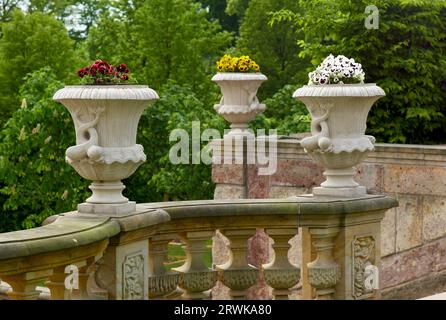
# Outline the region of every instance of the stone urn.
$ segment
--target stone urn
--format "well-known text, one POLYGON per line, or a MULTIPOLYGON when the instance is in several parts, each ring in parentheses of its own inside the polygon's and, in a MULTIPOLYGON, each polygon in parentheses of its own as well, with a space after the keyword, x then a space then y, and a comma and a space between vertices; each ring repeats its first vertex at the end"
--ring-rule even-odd
POLYGON ((231 130, 226 134, 231 135, 244 135, 249 134, 248 127, 248 122, 252 120, 257 114, 264 112, 266 108, 264 104, 259 103, 257 96, 257 92, 262 83, 267 80, 266 76, 260 73, 229 73, 224 72, 216 74, 212 79, 221 87, 222 97, 220 103, 215 105, 214 109, 230 123, 231 130))
POLYGON ((53 99, 61 103, 69 110, 75 126, 76 134, 76 145, 66 149, 66 161, 84 178, 93 182, 89 187, 92 191, 92 196, 78 206, 78 212, 116 215, 128 213, 135 211, 136 206, 135 202, 131 202, 121 194, 125 187, 121 180, 130 177, 146 159, 142 145, 136 144, 137 127, 140 117, 147 106, 159 98, 155 91, 146 86, 134 85, 83 85, 79 86, 68 86, 56 92, 53 99))
POLYGON ((375 84, 333 84, 328 85, 307 85, 294 92, 293 97, 302 101, 306 106, 312 116, 311 129, 312 136, 302 140, 301 144, 306 151, 315 161, 326 169, 324 173, 326 180, 321 186, 313 189, 313 195, 319 195, 345 197, 356 197, 366 195, 366 188, 355 182, 354 177, 357 171, 355 167, 367 156, 368 152, 374 150, 374 137, 365 135, 367 116, 374 102, 385 95, 384 91, 375 84))

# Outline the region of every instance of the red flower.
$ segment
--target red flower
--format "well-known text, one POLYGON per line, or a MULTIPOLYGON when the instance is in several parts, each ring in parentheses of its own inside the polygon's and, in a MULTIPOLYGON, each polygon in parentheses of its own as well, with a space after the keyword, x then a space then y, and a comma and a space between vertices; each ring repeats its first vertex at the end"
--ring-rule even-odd
POLYGON ((89 74, 89 70, 87 66, 86 68, 83 68, 77 71, 78 76, 81 78, 82 78, 89 74))
POLYGON ((122 64, 116 69, 120 72, 126 72, 124 71, 128 69, 127 68, 126 64, 122 64))
POLYGON ((106 75, 108 72, 108 68, 106 66, 102 65, 98 68, 99 73, 100 73, 104 75, 106 75))
POLYGON ((94 84, 117 83, 120 81, 125 81, 129 80, 129 76, 127 75, 130 71, 125 64, 121 64, 117 67, 114 66, 103 60, 98 59, 90 66, 85 67, 77 71, 78 76, 81 78, 88 76, 88 80, 93 82, 94 84))

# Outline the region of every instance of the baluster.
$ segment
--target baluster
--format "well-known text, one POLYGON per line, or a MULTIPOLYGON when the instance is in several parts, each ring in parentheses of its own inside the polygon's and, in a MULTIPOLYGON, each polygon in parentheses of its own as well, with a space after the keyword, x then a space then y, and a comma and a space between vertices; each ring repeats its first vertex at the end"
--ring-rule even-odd
POLYGON ((89 259, 71 264, 72 268, 67 268, 67 266, 62 266, 56 267, 50 279, 46 284, 51 292, 51 300, 87 300, 91 298, 88 292, 88 281, 92 273, 91 268, 99 257, 100 256, 89 258, 89 259))
POLYGON ((102 255, 94 257, 87 260, 86 266, 79 266, 79 284, 78 282, 79 287, 77 290, 73 290, 71 296, 73 300, 84 300, 95 299, 94 295, 90 296, 88 289, 88 281, 94 273, 95 265, 96 262, 102 255))
POLYGON ((288 252, 291 247, 288 241, 297 234, 298 230, 297 228, 295 229, 268 229, 266 230, 268 234, 274 241, 273 247, 275 252, 273 259, 270 263, 263 265, 266 283, 273 288, 273 295, 276 300, 287 300, 291 292, 290 288, 294 287, 300 281, 300 269, 296 266, 290 263, 288 256, 288 252))
POLYGON ((42 284, 46 282, 53 272, 52 270, 42 270, 40 271, 28 272, 20 274, 8 276, 3 276, 4 280, 12 287, 12 290, 7 293, 10 298, 14 300, 38 300, 40 293, 36 288, 37 286, 42 284))
POLYGON ((204 255, 208 250, 206 247, 206 242, 214 236, 214 231, 200 231, 196 232, 188 232, 180 236, 186 244, 186 254, 187 260, 184 265, 174 270, 182 273, 182 278, 180 282, 180 287, 185 290, 182 296, 183 299, 209 299, 210 295, 208 291, 214 287, 218 277, 217 272, 207 267, 204 260, 204 255))
POLYGON ((242 299, 246 299, 247 290, 256 283, 259 275, 259 270, 255 267, 249 264, 247 258, 248 239, 252 237, 255 233, 256 229, 244 229, 240 230, 229 230, 222 232, 229 240, 230 258, 225 264, 217 266, 220 271, 220 281, 231 289, 230 292, 231 298, 235 300, 242 299))
POLYGON ((0 300, 5 300, 9 299, 8 296, 8 291, 9 293, 12 289, 9 284, 5 283, 7 282, 2 282, 1 278, 0 281, 0 300))
POLYGON ((71 300, 71 290, 68 290, 65 286, 65 279, 67 275, 65 272, 65 266, 60 266, 55 268, 53 273, 46 285, 50 289, 51 295, 51 300, 71 300))
POLYGON ((310 228, 309 231, 311 235, 313 245, 316 251, 317 255, 316 259, 312 262, 308 263, 308 275, 311 286, 316 289, 316 300, 332 300, 336 284, 340 281, 341 273, 339 264, 335 261, 333 251, 335 239, 339 232, 339 229, 335 228, 310 228))
POLYGON ((149 241, 149 264, 148 268, 149 278, 149 299, 164 299, 166 295, 170 294, 176 290, 179 280, 180 274, 176 272, 167 271, 164 266, 164 262, 167 260, 168 250, 168 245, 174 236, 171 235, 161 235, 152 237, 149 241))

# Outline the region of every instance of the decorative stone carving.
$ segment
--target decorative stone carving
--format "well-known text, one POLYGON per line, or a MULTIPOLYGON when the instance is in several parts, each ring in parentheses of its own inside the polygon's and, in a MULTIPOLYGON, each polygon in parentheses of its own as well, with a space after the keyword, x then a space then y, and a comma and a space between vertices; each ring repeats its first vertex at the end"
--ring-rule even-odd
POLYGON ((264 271, 265 279, 268 285, 275 289, 280 290, 286 290, 295 286, 299 282, 300 278, 300 269, 296 268, 291 269, 278 269, 266 270, 264 271))
POLYGON ((208 271, 196 272, 192 272, 184 273, 181 280, 180 287, 184 289, 188 292, 193 294, 196 293, 201 293, 209 290, 213 288, 215 284, 218 279, 218 275, 216 271, 210 270, 208 271))
POLYGON ((143 254, 134 254, 126 257, 123 264, 123 300, 144 300, 144 276, 145 278, 144 270, 144 266, 145 260, 143 254))
POLYGON ((333 287, 337 284, 341 277, 340 270, 339 266, 336 265, 332 267, 315 267, 309 268, 309 280, 311 285, 317 289, 329 289, 333 287))
POLYGON ((211 79, 220 86, 223 96, 219 104, 214 105, 214 109, 228 121, 232 130, 227 134, 232 135, 240 135, 248 134, 248 122, 252 120, 257 114, 264 112, 266 108, 264 104, 259 103, 257 96, 258 89, 262 83, 267 80, 266 76, 260 73, 218 73, 211 79))
POLYGON ((385 95, 384 91, 374 84, 345 84, 341 85, 312 85, 301 87, 292 96, 304 102, 312 117, 311 132, 313 136, 302 139, 301 144, 314 160, 326 168, 324 174, 327 179, 317 188, 312 189, 315 195, 323 195, 347 197, 354 197, 366 194, 366 189, 353 180, 356 173, 355 167, 367 156, 368 152, 374 150, 375 137, 365 135, 367 115, 374 102, 385 95))
POLYGON ((367 288, 365 284, 367 276, 366 267, 375 265, 375 239, 371 236, 366 236, 362 237, 355 238, 352 244, 353 256, 352 254, 353 272, 353 278, 352 276, 353 284, 353 297, 357 299, 365 299, 373 296, 374 292, 373 288, 367 288))
POLYGON ((85 203, 79 206, 78 211, 89 213, 103 213, 113 215, 131 212, 135 210, 135 203, 130 201, 122 195, 122 191, 125 187, 120 181, 131 176, 135 171, 146 159, 142 145, 136 144, 136 135, 138 123, 142 113, 149 103, 158 99, 157 93, 146 86, 112 85, 108 86, 90 85, 83 86, 68 86, 56 92, 53 99, 61 103, 70 111, 76 130, 76 145, 66 149, 66 160, 83 178, 94 181, 90 186, 93 194, 85 203))
POLYGON ((149 296, 151 299, 163 296, 169 294, 175 290, 180 281, 180 274, 176 273, 167 273, 160 275, 153 275, 149 276, 149 296))
POLYGON ((259 274, 259 270, 255 269, 243 269, 241 270, 231 269, 229 270, 222 270, 219 274, 219 280, 232 290, 237 291, 244 291, 252 286, 257 283, 257 281, 259 274))

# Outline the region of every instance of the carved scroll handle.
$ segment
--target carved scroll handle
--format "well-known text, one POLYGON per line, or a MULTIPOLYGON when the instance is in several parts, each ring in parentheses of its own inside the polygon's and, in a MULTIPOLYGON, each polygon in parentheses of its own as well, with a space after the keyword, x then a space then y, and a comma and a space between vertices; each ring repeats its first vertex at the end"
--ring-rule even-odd
POLYGON ((301 141, 301 145, 308 151, 312 151, 319 148, 322 152, 328 151, 332 148, 332 144, 331 140, 329 136, 329 129, 326 120, 328 119, 330 112, 330 107, 321 107, 321 110, 325 111, 322 116, 317 116, 312 113, 311 131, 314 136, 306 138, 301 141))
POLYGON ((214 105, 214 110, 217 112, 219 112, 220 108, 224 105, 224 96, 222 96, 219 103, 214 105))
MULTIPOLYGON (((88 157, 89 149, 97 146, 98 142, 98 136, 97 132, 95 128, 99 120, 101 113, 106 109, 103 107, 98 107, 97 109, 91 111, 95 118, 91 121, 84 123, 80 120, 80 112, 78 111, 74 113, 75 117, 75 122, 80 124, 77 129, 76 138, 79 145, 73 146, 68 148, 66 152, 67 161, 70 162, 79 161, 88 157)), ((91 155, 95 155, 98 152, 90 152, 91 155)))
POLYGON ((248 99, 249 103, 249 109, 253 111, 257 111, 259 113, 265 111, 266 107, 264 104, 260 104, 257 95, 257 90, 254 90, 250 89, 248 90, 244 90, 247 91, 249 95, 248 99))

